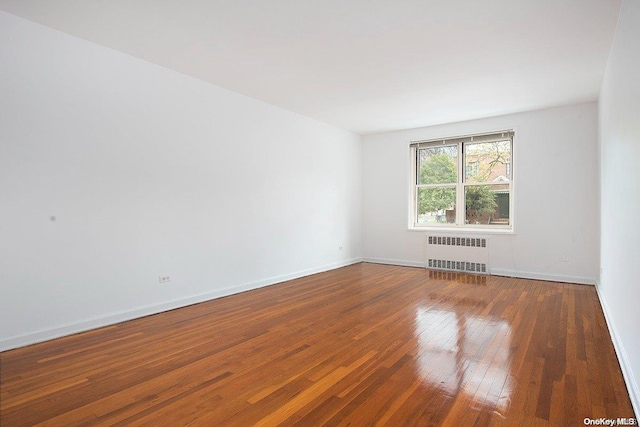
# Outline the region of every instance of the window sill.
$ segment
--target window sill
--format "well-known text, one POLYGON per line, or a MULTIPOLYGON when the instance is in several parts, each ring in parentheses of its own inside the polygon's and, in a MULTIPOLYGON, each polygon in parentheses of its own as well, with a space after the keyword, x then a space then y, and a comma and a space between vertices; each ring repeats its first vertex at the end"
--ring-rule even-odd
POLYGON ((514 235, 516 234, 513 228, 496 228, 474 227, 410 227, 407 228, 408 231, 414 231, 426 233, 443 233, 450 234, 454 233, 475 234, 483 234, 506 235, 514 235))

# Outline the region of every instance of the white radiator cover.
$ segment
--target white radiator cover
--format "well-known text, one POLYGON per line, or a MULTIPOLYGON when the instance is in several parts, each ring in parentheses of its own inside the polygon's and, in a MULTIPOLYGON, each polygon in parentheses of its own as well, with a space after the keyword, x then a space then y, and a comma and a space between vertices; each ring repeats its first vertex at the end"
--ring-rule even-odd
POLYGON ((489 265, 489 240, 488 236, 445 236, 428 234, 426 237, 425 268, 437 270, 467 272, 479 274, 489 274, 490 270, 489 265))

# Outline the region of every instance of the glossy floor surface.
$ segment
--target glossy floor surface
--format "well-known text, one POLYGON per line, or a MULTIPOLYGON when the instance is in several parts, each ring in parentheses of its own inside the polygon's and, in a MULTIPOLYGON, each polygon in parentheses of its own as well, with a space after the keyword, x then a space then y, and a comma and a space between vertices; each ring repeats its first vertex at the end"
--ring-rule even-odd
POLYGON ((584 418, 634 416, 594 287, 498 277, 485 277, 433 272, 424 269, 368 264, 364 263, 16 350, 1 353, 1 426, 21 425, 229 425, 388 425, 392 426, 431 425, 482 426, 489 425, 583 425, 584 418))

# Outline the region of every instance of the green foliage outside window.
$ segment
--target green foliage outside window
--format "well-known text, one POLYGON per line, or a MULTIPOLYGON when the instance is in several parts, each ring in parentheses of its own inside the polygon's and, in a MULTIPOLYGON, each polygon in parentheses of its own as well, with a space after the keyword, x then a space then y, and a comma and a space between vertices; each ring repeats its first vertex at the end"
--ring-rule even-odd
MULTIPOLYGON (((431 155, 426 161, 422 163, 420 171, 420 182, 427 184, 441 184, 446 183, 451 184, 455 184, 456 180, 456 166, 453 160, 449 155, 442 153, 431 155)), ((419 214, 423 214, 440 210, 451 209, 455 203, 455 189, 444 187, 439 187, 435 188, 423 189, 419 193, 419 214)))
MULTIPOLYGON (((438 153, 432 155, 421 164, 419 182, 423 184, 454 184, 456 180, 456 165, 452 157, 444 153, 438 153)), ((456 198, 455 189, 448 187, 436 187, 419 190, 418 201, 419 205, 418 213, 422 215, 431 212, 450 209, 454 207, 456 198)), ((493 212, 497 208, 496 195, 490 186, 483 185, 475 186, 466 186, 465 202, 467 212, 479 214, 493 212)))

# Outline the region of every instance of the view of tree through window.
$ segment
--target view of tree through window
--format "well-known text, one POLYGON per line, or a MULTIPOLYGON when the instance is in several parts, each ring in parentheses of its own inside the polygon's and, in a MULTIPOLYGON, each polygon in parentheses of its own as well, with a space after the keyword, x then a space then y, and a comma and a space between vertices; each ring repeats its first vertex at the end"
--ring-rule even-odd
POLYGON ((484 225, 492 227, 511 226, 511 194, 512 132, 493 135, 481 135, 477 137, 457 138, 453 144, 446 140, 437 142, 416 144, 412 146, 415 155, 414 222, 415 226, 446 225, 484 225), (457 206, 463 206, 461 216, 458 212, 457 206))
POLYGON ((442 222, 447 222, 446 212, 455 211, 456 199, 457 165, 457 146, 445 146, 423 149, 419 150, 419 173, 417 178, 419 184, 430 185, 429 187, 418 188, 419 220, 442 222))

